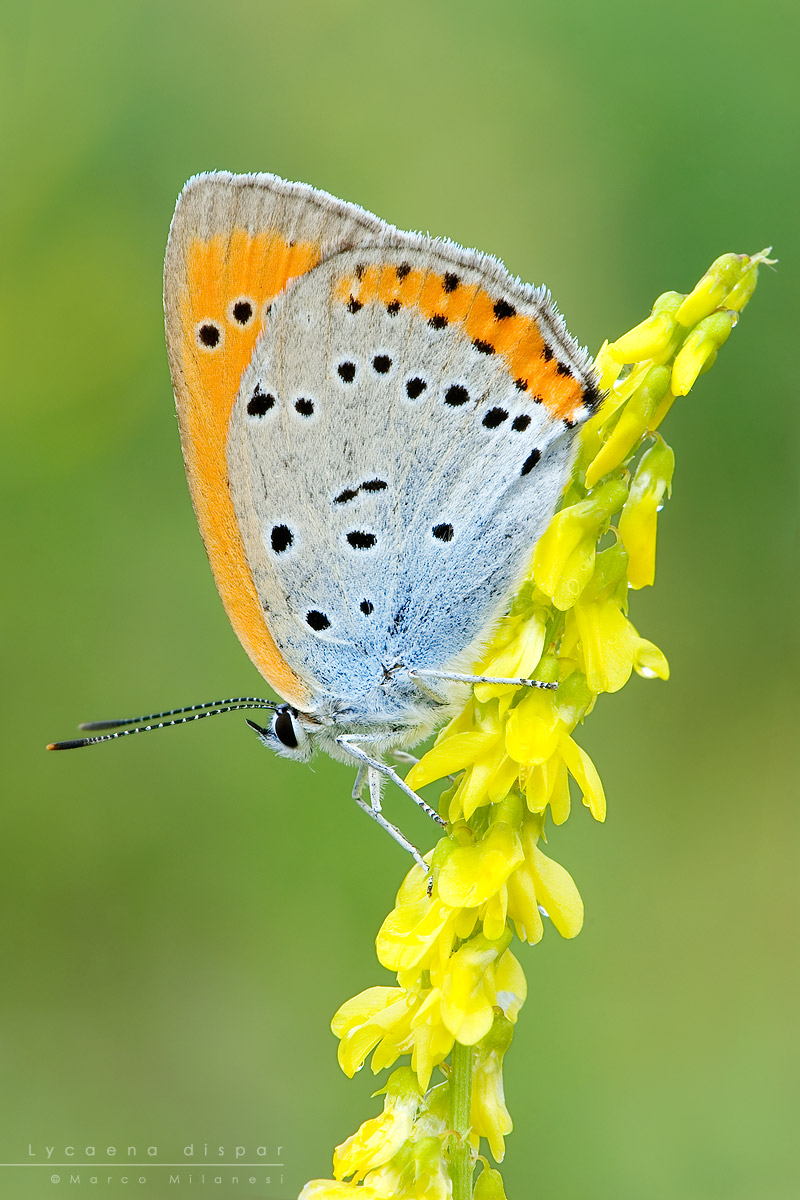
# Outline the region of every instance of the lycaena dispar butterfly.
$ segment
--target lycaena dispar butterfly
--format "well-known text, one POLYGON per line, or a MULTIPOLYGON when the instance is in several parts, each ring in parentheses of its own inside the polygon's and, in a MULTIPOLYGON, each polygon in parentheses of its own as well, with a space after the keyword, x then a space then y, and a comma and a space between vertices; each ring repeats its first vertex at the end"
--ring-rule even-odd
POLYGON ((388 776, 433 817, 441 820, 385 762, 388 753, 414 746, 457 710, 474 675, 473 665, 508 606, 567 482, 578 428, 599 403, 590 358, 573 340, 545 290, 521 284, 497 260, 447 241, 398 230, 358 207, 275 176, 211 173, 190 179, 178 201, 167 245, 164 285, 167 342, 188 483, 215 580, 232 625, 255 666, 286 703, 246 697, 81 728, 117 732, 53 744, 52 749, 74 748, 242 708, 272 710, 269 726, 251 725, 265 745, 288 757, 307 761, 316 747, 359 768, 353 797, 421 864, 415 847, 381 814, 381 779, 388 776), (371 801, 360 798, 365 778, 371 801))

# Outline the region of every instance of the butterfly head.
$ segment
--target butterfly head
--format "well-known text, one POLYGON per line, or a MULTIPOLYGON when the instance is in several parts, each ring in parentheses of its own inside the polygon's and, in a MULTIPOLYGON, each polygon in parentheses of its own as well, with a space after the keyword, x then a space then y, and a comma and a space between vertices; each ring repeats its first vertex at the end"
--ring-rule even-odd
POLYGON ((262 743, 279 755, 299 761, 308 761, 312 757, 313 749, 312 740, 300 717, 298 710, 287 704, 282 704, 276 707, 269 725, 265 728, 250 720, 246 722, 257 734, 262 743))

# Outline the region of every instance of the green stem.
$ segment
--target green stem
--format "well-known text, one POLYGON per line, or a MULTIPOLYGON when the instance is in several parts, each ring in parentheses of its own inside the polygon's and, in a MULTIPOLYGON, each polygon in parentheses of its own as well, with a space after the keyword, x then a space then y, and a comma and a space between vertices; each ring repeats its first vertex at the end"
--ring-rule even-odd
POLYGON ((453 1187, 453 1200, 472 1200, 472 1188, 473 1166, 469 1141, 471 1110, 472 1048, 456 1041, 453 1048, 450 1078, 450 1125, 457 1135, 450 1156, 453 1187))

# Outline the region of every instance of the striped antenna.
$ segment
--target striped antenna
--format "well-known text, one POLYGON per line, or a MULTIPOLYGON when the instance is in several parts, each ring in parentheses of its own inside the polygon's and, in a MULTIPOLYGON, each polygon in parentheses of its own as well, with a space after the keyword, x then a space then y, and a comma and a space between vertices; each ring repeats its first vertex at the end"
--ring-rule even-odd
POLYGON ((117 729, 115 732, 99 736, 56 742, 47 745, 47 750, 67 750, 114 740, 134 734, 180 725, 207 717, 248 709, 274 709, 278 707, 276 702, 254 697, 244 697, 218 701, 212 701, 139 717, 81 724, 79 728, 84 730, 117 729), (174 718, 166 721, 159 718, 174 718), (152 724, 142 722, 157 722, 152 724))

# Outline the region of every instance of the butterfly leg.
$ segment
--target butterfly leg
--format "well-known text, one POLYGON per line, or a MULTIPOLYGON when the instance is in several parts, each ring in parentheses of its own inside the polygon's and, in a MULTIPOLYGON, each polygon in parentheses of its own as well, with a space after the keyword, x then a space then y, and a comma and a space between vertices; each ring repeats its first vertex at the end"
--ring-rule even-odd
POLYGON ((410 765, 416 765, 420 760, 419 758, 403 750, 398 749, 392 751, 392 757, 399 763, 410 765))
POLYGON ((408 674, 413 678, 462 682, 474 684, 483 683, 498 685, 521 686, 552 690, 557 687, 556 683, 539 681, 527 678, 514 678, 467 674, 408 668, 408 674))
POLYGON ((360 742, 375 740, 383 740, 383 735, 354 735, 342 734, 337 739, 338 744, 349 754, 359 762, 390 779, 396 786, 413 800, 429 817, 443 827, 447 824, 417 793, 413 791, 397 773, 391 767, 377 759, 371 757, 359 746, 355 744, 355 737, 360 742))
POLYGON ((352 798, 356 800, 360 799, 366 773, 367 769, 364 764, 360 764, 357 773, 352 792, 352 798))
POLYGON ((361 765, 357 778, 357 784, 362 781, 366 770, 369 781, 370 799, 369 803, 360 796, 360 784, 357 795, 355 786, 353 792, 357 804, 368 815, 404 849, 413 857, 415 861, 427 875, 430 868, 414 845, 408 841, 398 828, 389 822, 382 813, 380 796, 381 786, 381 778, 377 771, 370 767, 361 765))

